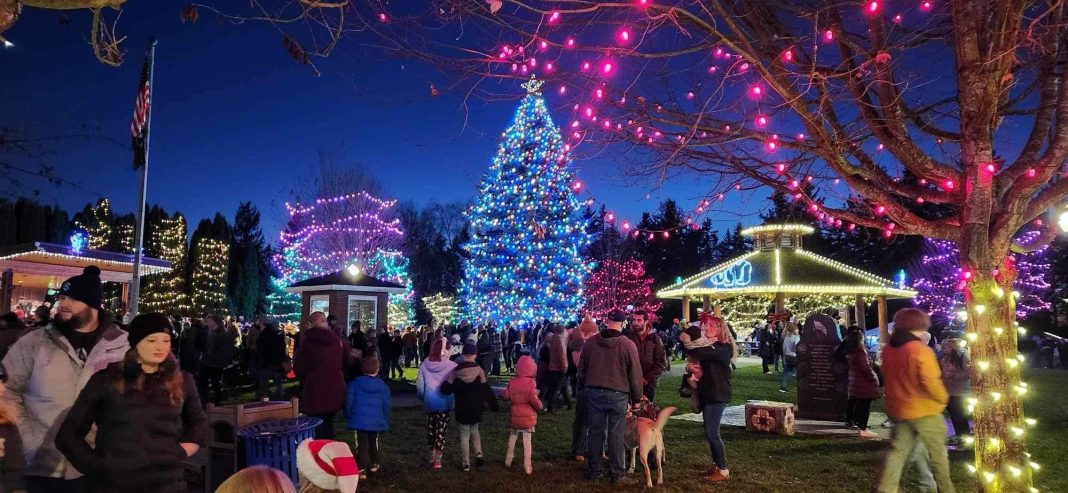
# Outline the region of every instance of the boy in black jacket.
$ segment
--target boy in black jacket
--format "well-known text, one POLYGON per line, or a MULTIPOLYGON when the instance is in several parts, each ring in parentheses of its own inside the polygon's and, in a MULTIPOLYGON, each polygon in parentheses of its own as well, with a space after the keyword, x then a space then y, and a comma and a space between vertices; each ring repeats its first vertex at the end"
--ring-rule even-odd
POLYGON ((462 470, 466 472, 470 471, 470 449, 473 444, 476 466, 482 466, 484 462, 481 447, 480 433, 478 426, 482 419, 484 410, 487 404, 493 411, 500 411, 497 399, 489 385, 484 371, 476 362, 478 351, 476 344, 467 342, 462 349, 462 361, 455 368, 442 385, 441 390, 442 394, 455 394, 455 411, 456 419, 459 424, 461 439, 462 470))

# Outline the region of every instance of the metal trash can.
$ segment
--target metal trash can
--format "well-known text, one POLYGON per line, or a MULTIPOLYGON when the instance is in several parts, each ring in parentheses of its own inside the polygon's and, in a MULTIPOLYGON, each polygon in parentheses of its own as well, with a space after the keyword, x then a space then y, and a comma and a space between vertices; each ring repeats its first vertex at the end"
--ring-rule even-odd
POLYGON ((296 464, 296 449, 301 442, 314 436, 314 431, 322 422, 321 418, 305 416, 294 418, 266 421, 247 426, 238 431, 237 435, 244 439, 247 463, 248 466, 263 465, 278 469, 286 473, 293 480, 294 485, 298 484, 298 474, 296 464))

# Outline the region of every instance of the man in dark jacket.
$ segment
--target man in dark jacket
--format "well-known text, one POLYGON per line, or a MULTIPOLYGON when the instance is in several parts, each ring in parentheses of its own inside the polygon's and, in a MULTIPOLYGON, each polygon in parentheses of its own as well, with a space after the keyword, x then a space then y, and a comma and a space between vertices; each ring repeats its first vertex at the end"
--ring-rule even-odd
POLYGON ((268 322, 263 322, 261 331, 256 341, 254 354, 255 358, 254 364, 257 369, 258 389, 257 397, 263 397, 268 396, 267 387, 268 380, 273 380, 275 388, 275 393, 273 397, 280 400, 284 398, 282 385, 285 379, 285 371, 282 365, 291 360, 286 351, 286 344, 284 336, 275 324, 268 322))
POLYGON ((616 483, 624 481, 624 446, 623 442, 624 420, 629 403, 639 403, 643 395, 642 382, 642 371, 636 347, 632 341, 622 335, 621 330, 627 314, 617 309, 608 313, 608 328, 586 340, 582 348, 577 374, 580 386, 584 388, 589 406, 589 429, 586 456, 588 465, 587 478, 595 481, 600 479, 602 472, 601 460, 604 450, 604 444, 607 438, 611 480, 616 483))
POLYGON ((638 310, 632 313, 632 331, 628 337, 636 346, 642 371, 643 394, 650 402, 654 402, 657 381, 667 366, 666 353, 663 343, 657 335, 653 333, 651 320, 645 310, 638 310))
POLYGON ((322 312, 315 312, 309 316, 307 332, 302 336, 303 342, 294 359, 294 371, 302 383, 302 391, 300 401, 301 412, 323 419, 323 423, 316 431, 316 438, 333 440, 334 436, 334 416, 343 408, 346 394, 344 371, 347 361, 346 349, 341 339, 330 330, 326 317, 322 312))
POLYGON ((224 369, 232 364, 236 348, 237 334, 226 328, 223 319, 218 315, 213 314, 203 317, 202 322, 207 329, 207 350, 202 360, 197 376, 199 389, 203 389, 201 395, 204 399, 205 403, 209 401, 217 405, 226 400, 225 391, 223 387, 223 375, 224 369), (214 395, 210 400, 208 397, 214 388, 214 395))

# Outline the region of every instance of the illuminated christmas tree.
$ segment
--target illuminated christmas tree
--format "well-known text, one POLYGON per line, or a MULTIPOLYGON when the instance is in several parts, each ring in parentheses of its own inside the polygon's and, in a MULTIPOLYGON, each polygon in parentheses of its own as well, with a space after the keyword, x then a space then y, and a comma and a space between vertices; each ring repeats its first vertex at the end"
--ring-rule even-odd
POLYGON ((644 310, 648 312, 656 312, 662 304, 656 300, 652 290, 653 279, 646 274, 644 263, 638 260, 629 260, 622 262, 614 260, 605 260, 592 272, 586 282, 587 303, 586 308, 595 318, 602 319, 613 309, 623 309, 644 310))
POLYGON ((435 324, 448 324, 453 323, 456 311, 455 301, 455 297, 447 295, 443 293, 439 293, 432 296, 422 298, 423 304, 430 313, 435 324))
POLYGON ((212 238, 201 238, 196 245, 191 281, 193 307, 198 314, 223 313, 228 312, 228 303, 226 285, 229 248, 228 243, 212 238))
POLYGON ((511 126, 503 133, 494 161, 479 187, 476 203, 467 211, 473 238, 464 245, 470 257, 464 261, 464 278, 461 290, 465 318, 479 321, 489 319, 502 323, 528 323, 546 318, 564 321, 576 319, 584 302, 583 283, 592 266, 580 253, 590 242, 581 202, 573 194, 582 185, 574 181, 569 168, 569 152, 549 114, 540 91, 541 82, 533 80, 523 85, 529 92, 520 103, 511 126))
POLYGON ((187 228, 185 218, 179 213, 172 219, 166 218, 161 220, 159 227, 153 229, 151 242, 158 247, 159 257, 172 263, 172 270, 168 273, 144 276, 144 288, 140 303, 144 306, 144 310, 172 314, 184 314, 189 313, 191 306, 184 289, 185 268, 187 260, 187 228))
POLYGON ((404 325, 414 318, 411 302, 414 294, 408 272, 408 260, 400 250, 403 244, 404 235, 395 208, 396 200, 383 200, 363 191, 330 198, 317 199, 312 205, 286 204, 290 219, 281 235, 281 252, 275 255, 274 262, 281 276, 273 281, 276 290, 268 297, 269 313, 284 318, 294 318, 300 306, 299 295, 283 292, 285 286, 310 278, 340 271, 354 265, 367 274, 382 280, 394 282, 407 288, 406 294, 390 295, 389 322, 393 325, 404 325))
MULTIPOLYGON (((967 281, 965 272, 959 264, 959 250, 953 242, 927 238, 925 241, 920 260, 909 269, 914 280, 913 286, 919 293, 915 300, 916 305, 927 310, 935 321, 942 323, 947 322, 963 309, 965 301, 962 288, 967 281)), ((1025 320, 1031 313, 1050 309, 1050 304, 1046 299, 1050 286, 1045 280, 1050 268, 1048 257, 1048 244, 1032 252, 1015 255, 1016 280, 1013 285, 1016 297, 1016 317, 1025 320)), ((1022 244, 1028 244, 1041 234, 1035 230, 1021 234, 1017 241, 1022 244)))

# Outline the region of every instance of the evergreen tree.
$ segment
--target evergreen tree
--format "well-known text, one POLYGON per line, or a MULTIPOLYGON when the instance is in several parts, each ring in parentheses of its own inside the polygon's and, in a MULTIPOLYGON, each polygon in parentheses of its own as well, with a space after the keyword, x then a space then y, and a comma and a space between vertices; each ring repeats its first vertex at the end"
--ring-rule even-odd
POLYGON ((158 226, 152 229, 152 239, 148 243, 152 247, 145 250, 155 252, 150 255, 172 262, 172 270, 168 273, 145 276, 140 303, 145 307, 143 311, 153 311, 170 314, 186 315, 190 313, 191 307, 186 285, 187 245, 187 230, 185 218, 180 213, 176 213, 173 218, 162 218, 158 220, 158 226))
POLYGON ((82 211, 74 216, 75 227, 85 232, 88 242, 88 248, 94 250, 107 250, 113 240, 112 226, 114 219, 109 202, 106 198, 102 198, 94 205, 87 204, 82 211))
POLYGON ((193 308, 197 314, 227 313, 229 306, 226 289, 227 269, 229 258, 229 243, 212 237, 204 236, 196 241, 194 249, 195 253, 192 264, 192 275, 190 281, 192 292, 192 302, 193 308))
POLYGON ((270 270, 266 244, 260 224, 261 215, 257 208, 249 202, 244 202, 239 205, 233 221, 230 250, 230 263, 228 271, 228 295, 233 304, 233 313, 250 317, 262 312, 265 307, 265 298, 270 289, 270 270))
POLYGON ((476 202, 467 214, 473 234, 465 246, 470 257, 465 260, 462 293, 464 314, 470 319, 530 323, 540 319, 571 320, 576 319, 583 302, 582 285, 592 265, 581 255, 590 242, 581 204, 574 194, 573 187, 577 188, 568 166, 570 160, 559 131, 553 122, 539 90, 541 83, 533 80, 524 85, 529 92, 520 103, 511 126, 503 133, 493 163, 480 184, 476 202))
POLYGON ((626 309, 630 307, 636 310, 644 310, 648 312, 657 312, 662 305, 655 297, 651 289, 653 282, 646 274, 644 265, 638 260, 629 260, 622 262, 610 259, 600 263, 587 280, 586 287, 587 303, 585 308, 594 317, 599 319, 604 317, 613 309, 626 309))

